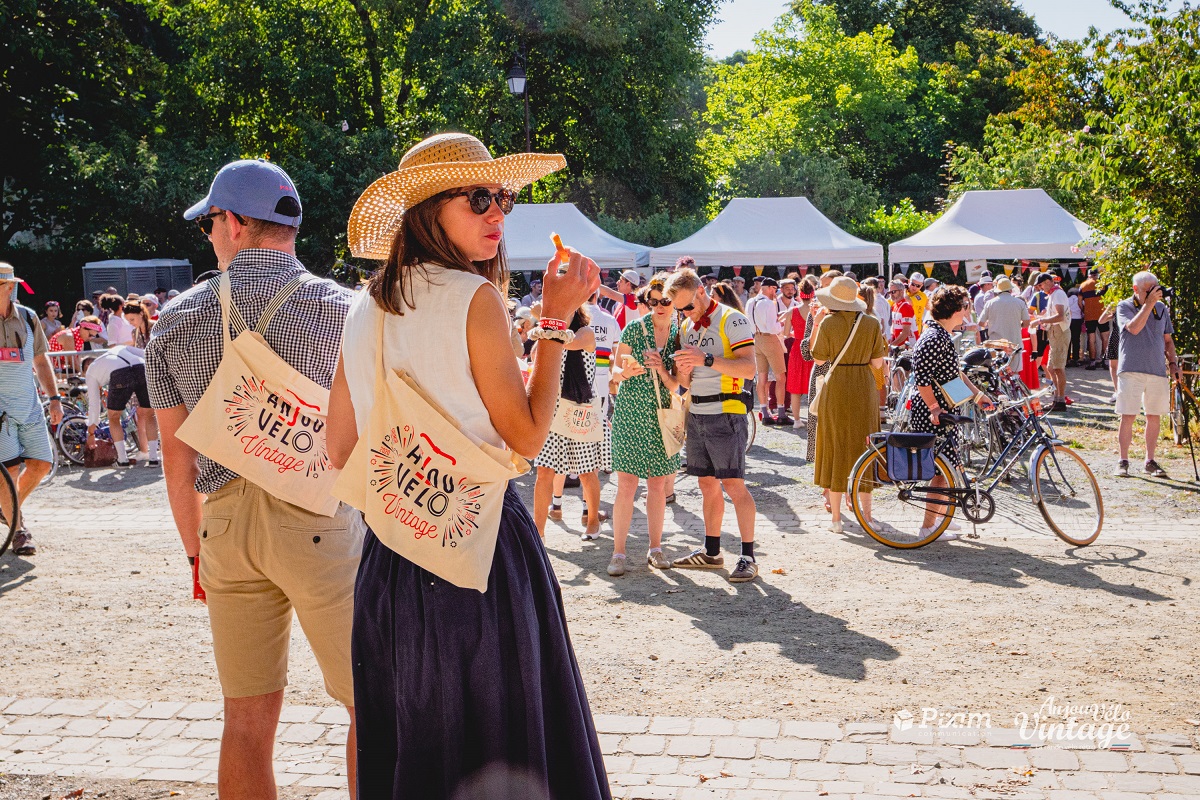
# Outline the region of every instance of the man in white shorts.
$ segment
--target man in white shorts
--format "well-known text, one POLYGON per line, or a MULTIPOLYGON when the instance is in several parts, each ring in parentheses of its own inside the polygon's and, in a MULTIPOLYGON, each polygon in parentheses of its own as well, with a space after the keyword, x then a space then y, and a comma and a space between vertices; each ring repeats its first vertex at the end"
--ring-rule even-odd
POLYGON ((1128 454, 1132 439, 1134 421, 1140 409, 1146 416, 1144 472, 1150 477, 1167 478, 1167 474, 1154 459, 1156 445, 1159 434, 1161 416, 1169 413, 1170 375, 1179 376, 1179 367, 1172 335, 1173 327, 1169 308, 1161 301, 1164 293, 1155 275, 1147 270, 1133 276, 1133 297, 1120 302, 1116 308, 1120 334, 1117 375, 1116 412, 1120 416, 1119 435, 1120 460, 1114 474, 1119 477, 1129 477, 1128 454))

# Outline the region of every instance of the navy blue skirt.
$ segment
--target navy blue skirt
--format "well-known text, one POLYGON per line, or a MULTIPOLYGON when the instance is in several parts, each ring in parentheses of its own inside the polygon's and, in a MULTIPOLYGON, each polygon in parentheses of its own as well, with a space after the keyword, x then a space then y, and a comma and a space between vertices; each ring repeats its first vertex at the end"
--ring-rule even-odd
POLYGON ((567 629, 560 589, 533 521, 512 485, 506 492, 496 551, 486 593, 455 587, 388 549, 368 530, 356 584, 352 646, 358 762, 358 797, 363 800, 412 798, 416 800, 516 800, 610 800, 610 790, 588 702, 567 629))

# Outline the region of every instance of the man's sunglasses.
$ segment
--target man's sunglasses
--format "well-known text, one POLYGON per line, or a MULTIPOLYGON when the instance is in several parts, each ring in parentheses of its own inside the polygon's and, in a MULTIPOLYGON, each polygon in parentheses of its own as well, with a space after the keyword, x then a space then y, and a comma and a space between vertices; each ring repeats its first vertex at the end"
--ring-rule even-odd
POLYGON ((198 216, 195 220, 202 232, 206 236, 210 236, 213 229, 215 219, 230 212, 238 222, 243 225, 247 224, 246 219, 238 214, 224 210, 198 216))
POLYGON ((690 303, 683 307, 674 309, 681 314, 692 311, 695 309, 694 303, 690 303))
POLYGON ((462 190, 448 194, 447 198, 455 198, 461 196, 466 196, 473 212, 479 215, 486 214, 494 200, 502 212, 507 215, 512 211, 515 204, 516 193, 509 189, 505 188, 493 192, 486 188, 480 187, 469 190, 462 190))

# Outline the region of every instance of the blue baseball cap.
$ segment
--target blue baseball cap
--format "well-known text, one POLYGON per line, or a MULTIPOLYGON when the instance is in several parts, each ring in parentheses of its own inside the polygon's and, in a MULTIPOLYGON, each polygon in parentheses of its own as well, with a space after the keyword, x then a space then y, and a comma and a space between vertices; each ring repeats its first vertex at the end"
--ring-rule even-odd
POLYGON ((222 167, 212 182, 208 195, 185 212, 184 219, 191 220, 209 212, 212 206, 244 216, 298 228, 302 219, 302 206, 293 181, 283 169, 262 159, 233 161, 222 167))

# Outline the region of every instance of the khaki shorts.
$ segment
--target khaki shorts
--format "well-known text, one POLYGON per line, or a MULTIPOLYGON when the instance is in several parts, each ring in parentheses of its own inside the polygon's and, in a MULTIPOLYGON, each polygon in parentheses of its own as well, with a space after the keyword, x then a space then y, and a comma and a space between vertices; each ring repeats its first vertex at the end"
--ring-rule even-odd
POLYGON ((778 336, 769 334, 755 334, 754 339, 756 369, 759 376, 769 371, 773 373, 776 380, 782 379, 786 372, 786 356, 783 343, 778 336))
POLYGON ((272 496, 254 484, 239 477, 207 497, 202 511, 200 581, 206 594, 218 674, 224 696, 233 698, 262 695, 278 691, 287 686, 287 664, 293 607, 318 662, 328 694, 343 705, 354 706, 350 645, 355 581, 366 527, 358 511, 342 503, 333 518, 313 514, 272 496))
POLYGON ((1117 414, 1135 416, 1143 409, 1147 416, 1162 416, 1170 413, 1170 381, 1168 377, 1134 372, 1123 372, 1118 374, 1115 410, 1117 414))
POLYGON ((1070 331, 1062 328, 1056 324, 1052 324, 1046 327, 1050 348, 1048 367, 1052 369, 1065 369, 1068 358, 1068 354, 1070 343, 1070 331))

